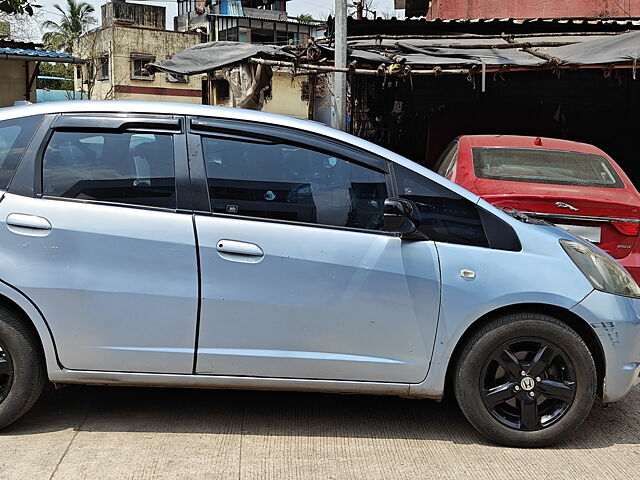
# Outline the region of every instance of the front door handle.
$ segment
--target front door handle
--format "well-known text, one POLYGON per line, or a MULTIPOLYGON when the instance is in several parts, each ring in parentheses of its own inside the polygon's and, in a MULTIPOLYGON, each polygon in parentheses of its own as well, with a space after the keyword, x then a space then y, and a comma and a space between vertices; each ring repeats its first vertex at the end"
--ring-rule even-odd
POLYGON ((237 241, 233 240, 223 239, 217 242, 216 248, 220 256, 224 259, 232 261, 237 261, 247 263, 259 263, 264 257, 264 253, 259 246, 251 243, 237 241))
POLYGON ((37 216, 17 213, 13 213, 7 216, 6 223, 8 227, 12 232, 20 234, 41 236, 48 235, 52 228, 51 223, 45 218, 37 216))

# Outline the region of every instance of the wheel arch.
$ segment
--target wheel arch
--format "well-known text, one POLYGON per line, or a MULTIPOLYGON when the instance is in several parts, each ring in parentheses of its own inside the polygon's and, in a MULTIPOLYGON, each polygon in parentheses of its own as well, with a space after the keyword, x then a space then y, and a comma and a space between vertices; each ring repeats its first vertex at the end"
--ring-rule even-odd
POLYGON ((602 397, 606 370, 605 355, 601 344, 595 332, 584 319, 566 308, 550 304, 532 303, 519 304, 504 306, 488 312, 469 325, 458 341, 448 362, 445 380, 445 391, 447 396, 451 393, 453 376, 458 359, 469 339, 480 329, 495 318, 505 315, 517 313, 542 313, 552 316, 565 323, 577 333, 586 344, 594 360, 597 376, 598 395, 602 397))
POLYGON ((0 282, 0 308, 4 308, 15 314, 33 334, 39 348, 47 370, 62 368, 57 357, 57 352, 52 333, 41 312, 21 291, 1 281, 0 282))

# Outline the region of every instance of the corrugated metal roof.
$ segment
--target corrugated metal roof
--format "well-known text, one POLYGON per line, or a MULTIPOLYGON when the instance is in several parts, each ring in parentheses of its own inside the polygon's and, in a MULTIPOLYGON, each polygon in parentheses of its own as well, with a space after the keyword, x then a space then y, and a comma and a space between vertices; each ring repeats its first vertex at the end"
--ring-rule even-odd
MULTIPOLYGON (((348 58, 355 61, 355 73, 365 75, 425 75, 483 73, 510 70, 530 70, 572 68, 633 68, 640 59, 640 30, 614 35, 599 35, 569 36, 566 41, 546 41, 520 42, 509 36, 498 38, 476 39, 470 44, 470 39, 440 40, 429 38, 406 38, 398 40, 376 38, 352 40, 348 41, 348 58)), ((315 65, 292 61, 305 58, 296 47, 269 45, 260 45, 237 42, 210 42, 185 49, 168 59, 150 64, 149 68, 170 73, 192 75, 221 69, 247 61, 269 65, 322 71, 335 70, 330 63, 315 65)), ((325 60, 331 60, 335 53, 330 45, 318 43, 325 60)))
MULTIPOLYGON (((348 17, 349 36, 358 36, 382 34, 408 35, 413 34, 493 34, 556 33, 615 33, 640 29, 640 17, 627 18, 497 18, 453 19, 428 19, 424 17, 410 17, 403 19, 381 19, 383 18, 358 20, 348 17)), ((329 22, 330 32, 333 28, 333 22, 329 22)))
MULTIPOLYGON (((402 20, 393 18, 388 21, 422 21, 432 23, 454 23, 458 24, 471 23, 491 23, 498 22, 518 24, 535 23, 573 24, 578 25, 586 24, 593 25, 603 25, 640 26, 640 18, 592 18, 588 17, 582 18, 486 18, 464 19, 429 19, 425 17, 408 17, 402 20)), ((371 21, 385 21, 382 17, 371 21)))
POLYGON ((25 56, 39 58, 53 58, 62 59, 77 60, 77 58, 72 55, 66 53, 46 50, 26 49, 22 48, 0 47, 0 54, 12 56, 25 56))

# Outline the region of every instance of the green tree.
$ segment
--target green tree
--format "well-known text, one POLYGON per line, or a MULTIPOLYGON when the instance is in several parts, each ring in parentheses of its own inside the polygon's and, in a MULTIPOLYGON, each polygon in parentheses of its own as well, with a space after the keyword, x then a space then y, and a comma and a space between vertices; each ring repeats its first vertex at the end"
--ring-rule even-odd
POLYGON ((309 23, 314 21, 314 19, 312 15, 308 14, 302 14, 298 16, 298 21, 299 19, 300 23, 309 23))
POLYGON ((33 15, 34 11, 34 5, 30 4, 29 0, 0 0, 0 11, 9 14, 24 14, 33 15))
POLYGON ((39 76, 47 76, 63 78, 66 80, 58 80, 39 78, 37 80, 37 88, 42 88, 54 90, 61 90, 72 91, 74 87, 73 80, 74 70, 74 66, 69 64, 41 62, 39 69, 39 76))
POLYGON ((68 53, 73 53, 73 45, 75 40, 89 29, 96 22, 95 18, 91 15, 94 11, 94 7, 85 1, 67 0, 67 8, 66 12, 59 4, 54 4, 54 8, 60 12, 62 19, 58 22, 48 20, 43 23, 43 28, 47 30, 43 36, 43 41, 48 48, 52 48, 58 50, 62 50, 68 53))

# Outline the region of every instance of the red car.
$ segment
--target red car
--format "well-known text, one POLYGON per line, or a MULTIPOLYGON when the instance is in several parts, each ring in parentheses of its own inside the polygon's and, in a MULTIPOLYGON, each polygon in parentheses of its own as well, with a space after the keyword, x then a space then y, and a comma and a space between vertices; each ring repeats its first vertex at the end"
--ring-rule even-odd
POLYGON ((640 226, 640 194, 620 167, 603 151, 592 145, 570 141, 549 138, 497 135, 460 136, 445 151, 434 168, 437 172, 478 195, 499 208, 513 209, 548 221, 596 244, 622 263, 640 284, 640 241, 638 237, 640 226))

